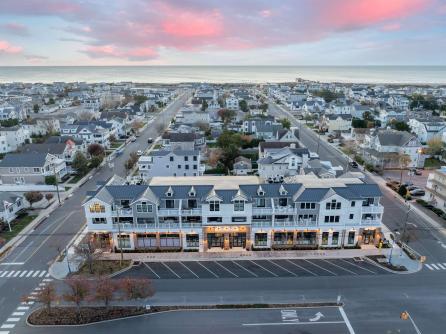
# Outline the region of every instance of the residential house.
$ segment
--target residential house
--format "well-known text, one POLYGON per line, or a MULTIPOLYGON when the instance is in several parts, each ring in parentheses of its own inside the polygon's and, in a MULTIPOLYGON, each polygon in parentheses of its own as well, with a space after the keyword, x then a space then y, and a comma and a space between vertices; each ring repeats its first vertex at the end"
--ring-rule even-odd
POLYGON ((197 133, 183 133, 171 132, 167 132, 162 135, 162 144, 165 149, 172 150, 183 150, 187 151, 200 150, 205 146, 206 140, 205 136, 197 133))
POLYGON ((21 126, 15 126, 11 127, 0 127, 0 153, 4 153, 13 152, 19 149, 23 144, 31 142, 30 134, 28 130, 27 130, 21 126))
POLYGON ((440 117, 432 117, 428 118, 411 118, 408 123, 411 128, 412 132, 417 136, 421 143, 426 143, 433 138, 437 138, 442 139, 446 131, 446 121, 440 117))
POLYGON ((321 127, 325 129, 330 133, 339 132, 347 132, 351 131, 352 123, 352 116, 347 114, 341 114, 337 115, 329 114, 328 115, 324 115, 322 118, 321 127))
POLYGON ((247 175, 252 172, 252 164, 251 159, 241 156, 238 157, 234 159, 233 170, 233 174, 236 175, 247 175))
POLYGON ((436 170, 432 170, 429 174, 425 188, 426 192, 424 199, 426 201, 438 208, 442 210, 446 211, 446 167, 442 166, 441 168, 436 170))
POLYGON ((204 165, 201 165, 201 155, 199 150, 177 150, 162 150, 152 151, 149 155, 140 157, 138 161, 138 168, 141 178, 146 181, 150 178, 157 176, 199 176, 203 174, 204 170, 204 165))
POLYGON ((11 223, 17 216, 20 211, 24 209, 28 206, 28 202, 26 200, 23 195, 13 192, 2 191, 0 194, 0 223, 11 223))
POLYGON ((7 154, 1 162, 0 160, 0 179, 2 184, 45 184, 45 176, 56 176, 60 182, 67 174, 66 161, 48 153, 31 153, 23 153, 7 154))
POLYGON ((117 129, 113 128, 113 124, 103 121, 78 121, 71 124, 66 123, 61 125, 61 135, 66 136, 70 136, 75 138, 80 139, 87 143, 87 145, 95 143, 103 146, 106 148, 110 148, 110 138, 112 135, 116 136, 116 130, 117 129))

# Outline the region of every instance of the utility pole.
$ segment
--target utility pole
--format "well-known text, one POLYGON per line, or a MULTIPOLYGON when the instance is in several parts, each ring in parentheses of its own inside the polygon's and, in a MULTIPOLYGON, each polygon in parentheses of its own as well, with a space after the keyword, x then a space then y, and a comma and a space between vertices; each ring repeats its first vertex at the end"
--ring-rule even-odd
POLYGON ((60 206, 61 202, 59 190, 58 181, 56 173, 55 165, 53 162, 53 174, 55 178, 55 182, 57 194, 59 204, 60 206))
MULTIPOLYGON (((407 241, 406 243, 408 243, 408 240, 406 237, 407 228, 408 222, 409 214, 411 210, 410 204, 408 202, 407 205, 407 209, 404 224, 403 228, 403 232, 400 239, 403 243, 405 238, 407 241)), ((402 252, 402 247, 401 250, 402 252)))
POLYGON ((122 239, 120 223, 120 219, 119 214, 120 206, 117 205, 116 208, 117 215, 118 233, 118 245, 120 249, 120 267, 122 267, 123 261, 123 256, 122 239))

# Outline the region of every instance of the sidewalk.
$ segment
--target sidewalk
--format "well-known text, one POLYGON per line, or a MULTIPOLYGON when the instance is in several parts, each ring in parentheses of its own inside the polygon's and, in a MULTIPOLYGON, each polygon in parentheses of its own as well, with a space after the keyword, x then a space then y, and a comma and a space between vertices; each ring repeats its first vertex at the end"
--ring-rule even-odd
MULTIPOLYGON (((124 253, 124 259, 128 260, 139 261, 164 262, 169 261, 202 261, 225 260, 256 260, 267 259, 271 260, 276 259, 315 259, 344 258, 363 257, 373 255, 383 255, 387 256, 391 249, 380 249, 373 247, 374 248, 356 249, 349 249, 325 250, 321 249, 317 250, 300 250, 278 251, 238 251, 206 252, 202 253, 198 252, 181 252, 159 253, 124 253)), ((103 259, 108 260, 119 260, 121 255, 119 253, 107 253, 103 254, 103 259)))

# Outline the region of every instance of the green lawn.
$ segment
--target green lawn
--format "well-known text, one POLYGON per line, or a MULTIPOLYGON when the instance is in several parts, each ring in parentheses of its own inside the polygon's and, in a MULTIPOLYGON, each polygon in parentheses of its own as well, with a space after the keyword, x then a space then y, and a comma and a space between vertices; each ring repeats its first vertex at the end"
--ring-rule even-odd
POLYGON ((69 182, 69 184, 75 184, 86 175, 75 175, 69 182))
POLYGON ((114 142, 111 144, 111 148, 113 149, 116 149, 122 145, 122 142, 114 142))
POLYGON ((439 168, 443 165, 445 165, 445 163, 435 158, 428 158, 425 160, 425 164, 424 167, 427 168, 439 168))
POLYGON ((36 218, 36 215, 31 215, 23 214, 11 222, 11 226, 12 230, 11 232, 7 231, 0 233, 0 237, 5 239, 7 241, 11 240, 11 239, 17 235, 30 223, 36 218))

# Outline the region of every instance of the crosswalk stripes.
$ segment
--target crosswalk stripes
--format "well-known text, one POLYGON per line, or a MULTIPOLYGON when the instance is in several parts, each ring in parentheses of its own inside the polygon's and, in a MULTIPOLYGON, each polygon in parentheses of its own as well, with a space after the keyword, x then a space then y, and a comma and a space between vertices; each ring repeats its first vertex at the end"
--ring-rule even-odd
POLYGON ((46 277, 46 278, 50 276, 48 272, 45 270, 13 270, 9 271, 0 271, 0 278, 14 278, 18 279, 31 278, 42 278, 46 277))
POLYGON ((439 270, 446 270, 446 263, 431 263, 429 264, 424 264, 428 269, 432 271, 439 270))

